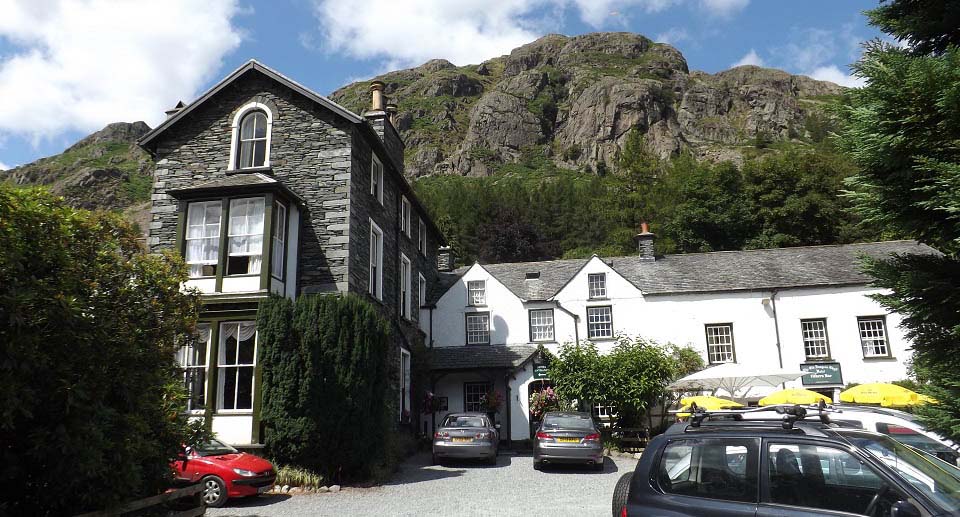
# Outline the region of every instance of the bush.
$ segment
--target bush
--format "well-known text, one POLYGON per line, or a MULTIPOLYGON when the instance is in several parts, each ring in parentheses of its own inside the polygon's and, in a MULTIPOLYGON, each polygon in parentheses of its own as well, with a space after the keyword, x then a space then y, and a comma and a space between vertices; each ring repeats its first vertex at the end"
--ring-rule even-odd
POLYGON ((283 465, 276 467, 276 477, 275 484, 279 487, 286 486, 306 488, 317 488, 323 485, 324 477, 319 474, 306 469, 283 465))
POLYGON ((395 431, 395 392, 392 388, 397 362, 391 328, 372 305, 353 295, 343 296, 300 296, 296 302, 274 296, 261 303, 258 320, 263 399, 261 417, 266 429, 264 442, 268 455, 281 463, 319 472, 328 480, 340 481, 342 477, 357 479, 369 477, 375 466, 384 460, 387 451, 386 442, 395 431))
POLYGON ((107 509, 112 505, 158 493, 172 480, 169 462, 184 443, 191 443, 190 430, 182 412, 184 396, 174 359, 175 346, 190 338, 197 314, 197 298, 180 290, 187 271, 176 257, 143 254, 133 230, 118 215, 73 209, 43 190, 18 190, 0 186, 0 329, 0 471, 5 482, 0 485, 0 514, 23 515, 68 514, 107 509))

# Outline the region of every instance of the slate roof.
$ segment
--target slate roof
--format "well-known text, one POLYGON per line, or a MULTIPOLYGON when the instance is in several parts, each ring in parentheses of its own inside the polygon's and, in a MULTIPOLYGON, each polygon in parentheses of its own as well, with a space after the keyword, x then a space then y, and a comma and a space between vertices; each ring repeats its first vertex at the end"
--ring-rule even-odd
MULTIPOLYGON (((636 255, 601 259, 646 295, 753 290, 780 288, 869 284, 870 278, 860 271, 860 256, 882 257, 897 253, 937 253, 934 249, 908 240, 869 243, 667 255, 652 261, 643 261, 636 255)), ((572 259, 535 262, 491 264, 482 266, 522 300, 546 300, 555 295, 590 259, 572 259), (528 279, 526 274, 539 272, 539 279, 528 279)), ((434 291, 434 304, 468 268, 462 268, 445 276, 434 291)))
POLYGON ((263 189, 278 190, 290 197, 303 204, 302 198, 291 191, 275 178, 261 173, 241 173, 232 174, 205 182, 178 189, 171 189, 166 192, 176 198, 185 198, 230 191, 259 190, 263 189))
POLYGON ((466 370, 488 368, 506 368, 513 369, 518 367, 528 360, 538 350, 536 345, 490 345, 488 346, 461 346, 437 347, 430 349, 430 363, 432 371, 445 370, 466 370))

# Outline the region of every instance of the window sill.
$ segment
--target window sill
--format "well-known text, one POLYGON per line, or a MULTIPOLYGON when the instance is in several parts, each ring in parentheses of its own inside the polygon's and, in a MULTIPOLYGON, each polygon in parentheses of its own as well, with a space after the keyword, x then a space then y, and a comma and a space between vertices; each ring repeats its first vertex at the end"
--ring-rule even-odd
POLYGON ((863 360, 867 362, 887 362, 885 361, 893 362, 897 361, 897 358, 893 356, 871 356, 867 357, 863 357, 863 360))
POLYGON ((805 359, 805 363, 817 363, 832 362, 836 362, 836 360, 829 356, 827 357, 808 357, 805 359))
POLYGON ((245 274, 241 274, 225 275, 223 277, 224 279, 233 278, 244 278, 257 277, 261 276, 261 273, 249 273, 245 274))
POLYGON ((611 299, 605 296, 603 297, 588 297, 587 301, 590 302, 608 301, 611 299))
POLYGON ((477 346, 491 346, 491 343, 489 342, 485 342, 487 343, 468 343, 464 346, 472 347, 477 346))
POLYGON ((272 166, 263 166, 261 167, 256 167, 244 168, 228 170, 226 172, 227 175, 239 174, 256 173, 261 173, 272 174, 272 166))
POLYGON ((254 410, 250 409, 232 410, 222 409, 218 409, 215 414, 215 416, 252 416, 254 410))
POLYGON ((593 338, 589 337, 587 339, 592 342, 603 342, 614 341, 617 339, 614 337, 597 337, 593 338))
POLYGON ((465 308, 485 308, 489 307, 485 304, 481 304, 483 305, 466 305, 465 308))

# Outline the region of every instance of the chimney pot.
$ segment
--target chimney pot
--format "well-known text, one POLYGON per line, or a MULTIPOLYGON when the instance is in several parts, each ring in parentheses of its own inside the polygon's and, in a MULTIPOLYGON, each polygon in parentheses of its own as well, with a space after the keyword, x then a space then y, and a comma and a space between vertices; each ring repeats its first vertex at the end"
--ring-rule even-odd
POLYGON ((455 258, 452 248, 448 246, 443 246, 438 249, 437 264, 438 271, 443 272, 450 272, 454 270, 455 258))
POLYGON ((383 99, 383 93, 384 83, 380 81, 374 81, 370 83, 371 99, 371 111, 382 111, 384 106, 383 99))
POLYGON ((391 124, 396 128, 398 127, 398 108, 397 104, 391 102, 386 104, 385 110, 388 114, 388 118, 391 124))

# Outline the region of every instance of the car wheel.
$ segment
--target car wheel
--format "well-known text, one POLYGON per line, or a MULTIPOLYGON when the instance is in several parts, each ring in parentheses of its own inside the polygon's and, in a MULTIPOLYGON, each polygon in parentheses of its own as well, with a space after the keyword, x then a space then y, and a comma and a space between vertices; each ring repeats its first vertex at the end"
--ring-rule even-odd
POLYGON ((227 490, 224 481, 220 478, 216 476, 206 476, 201 482, 203 487, 202 496, 203 501, 206 506, 215 508, 223 506, 227 499, 227 490))
POLYGON ((432 456, 432 465, 438 465, 440 464, 440 460, 435 453, 432 456))
POLYGON ((494 455, 487 459, 487 464, 490 465, 496 465, 497 463, 497 456, 495 453, 494 455))
POLYGON ((543 467, 542 463, 543 462, 534 460, 533 465, 534 470, 540 471, 543 467))
POLYGON ((631 481, 633 473, 630 473, 626 473, 620 477, 615 487, 612 502, 612 513, 613 517, 620 517, 622 508, 627 505, 631 481))
POLYGON ((602 458, 601 460, 593 465, 593 469, 596 471, 601 472, 604 470, 604 461, 602 458))

